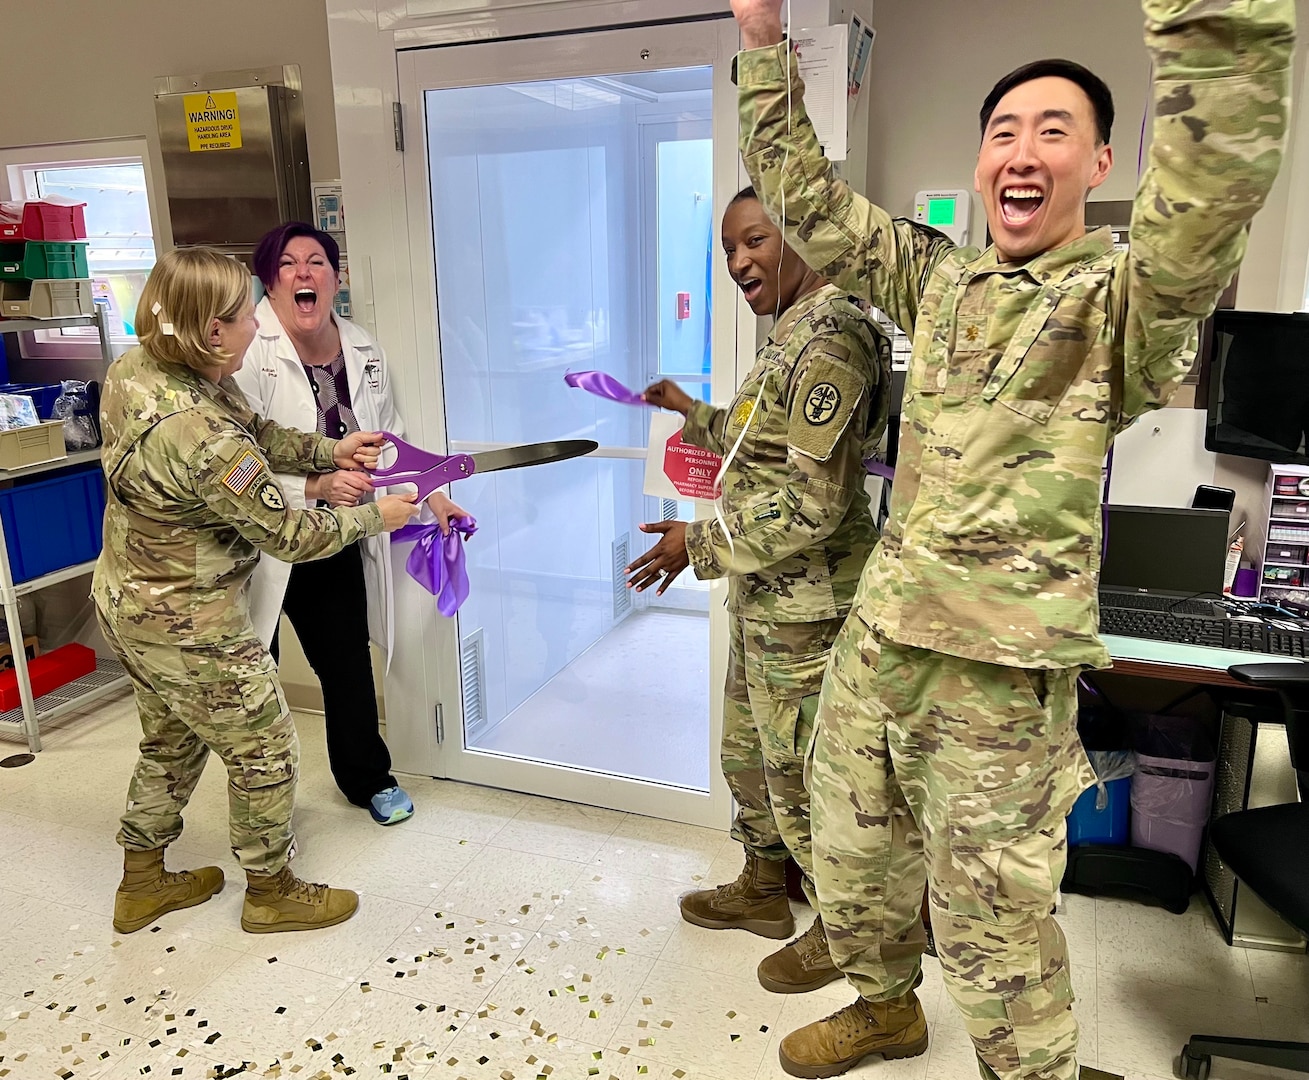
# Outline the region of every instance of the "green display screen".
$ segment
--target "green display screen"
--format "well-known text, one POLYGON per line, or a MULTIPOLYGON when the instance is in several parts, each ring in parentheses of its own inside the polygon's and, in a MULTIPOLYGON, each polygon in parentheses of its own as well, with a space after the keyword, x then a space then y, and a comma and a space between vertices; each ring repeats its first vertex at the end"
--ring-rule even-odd
POLYGON ((951 226, 955 225, 956 203, 954 198, 928 199, 928 217, 927 224, 931 226, 951 226))

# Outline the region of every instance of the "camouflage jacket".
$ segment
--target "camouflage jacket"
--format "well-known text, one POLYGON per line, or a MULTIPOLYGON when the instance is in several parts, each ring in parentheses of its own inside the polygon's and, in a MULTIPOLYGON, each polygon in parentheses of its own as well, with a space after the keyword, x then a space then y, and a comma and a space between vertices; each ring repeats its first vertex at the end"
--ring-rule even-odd
POLYGON ((890 381, 890 345, 878 326, 835 286, 826 285, 796 302, 781 315, 731 405, 724 410, 696 400, 683 430, 683 440, 725 456, 748 427, 723 480, 722 511, 732 538, 730 544, 714 517, 689 523, 685 540, 692 567, 700 578, 731 576, 728 608, 735 615, 777 623, 805 622, 844 616, 850 609, 861 571, 877 539, 863 482, 863 458, 885 431, 888 409, 885 391, 890 381))
POLYGON ((335 440, 286 428, 255 416, 232 379, 216 384, 179 365, 158 363, 139 346, 115 361, 107 373, 101 404, 102 460, 107 482, 103 549, 96 566, 92 589, 96 604, 124 637, 176 645, 212 644, 251 634, 246 584, 261 550, 289 562, 329 556, 349 543, 382 530, 382 516, 376 504, 343 509, 291 509, 272 471, 330 471, 335 440))
POLYGON ((1293 0, 1145 0, 1146 41, 1155 66, 1155 119, 1149 166, 1136 197, 1127 252, 1116 252, 1105 229, 1019 265, 998 264, 994 251, 959 250, 933 230, 891 217, 837 180, 824 159, 801 101, 802 85, 782 46, 745 52, 738 57, 742 145, 747 169, 772 216, 780 218, 785 190, 786 238, 818 272, 882 309, 913 338, 890 519, 860 586, 855 608, 864 620, 896 642, 992 663, 1035 668, 1107 665, 1109 655, 1097 636, 1102 466, 1112 436, 1139 415, 1165 404, 1194 362, 1197 324, 1210 314, 1246 250, 1246 229, 1277 175, 1285 136, 1294 20, 1293 0), (794 109, 788 118, 787 75, 794 109))

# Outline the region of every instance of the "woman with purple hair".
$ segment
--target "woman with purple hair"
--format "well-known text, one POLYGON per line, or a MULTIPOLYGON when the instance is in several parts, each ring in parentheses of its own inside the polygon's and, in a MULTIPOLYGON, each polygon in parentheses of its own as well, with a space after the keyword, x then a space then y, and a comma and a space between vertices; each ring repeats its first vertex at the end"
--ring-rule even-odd
MULTIPOLYGON (((383 535, 324 559, 295 565, 262 558, 251 582, 252 621, 276 658, 278 617, 284 611, 323 690, 328 758, 337 786, 351 803, 367 808, 379 824, 392 825, 413 815, 413 802, 391 773, 390 753, 380 733, 369 641, 376 642, 389 657, 393 639, 393 589, 387 536, 383 535)), ((339 286, 340 252, 333 237, 304 223, 290 222, 269 231, 257 246, 253 266, 267 293, 256 309, 260 326, 237 380, 255 412, 284 425, 340 438, 354 430, 405 432, 395 407, 384 350, 366 331, 334 313, 333 304, 339 286)), ((373 498, 373 482, 365 471, 342 470, 305 477, 278 477, 295 505, 352 506, 373 498)), ((443 530, 463 510, 438 491, 427 501, 443 530)))

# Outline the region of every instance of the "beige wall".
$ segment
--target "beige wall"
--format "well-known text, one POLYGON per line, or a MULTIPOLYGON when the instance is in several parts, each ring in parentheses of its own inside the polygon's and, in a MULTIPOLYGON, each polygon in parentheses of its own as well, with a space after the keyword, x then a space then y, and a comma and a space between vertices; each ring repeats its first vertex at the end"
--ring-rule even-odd
MULTIPOLYGON (((1115 169, 1094 197, 1109 200, 1131 199, 1135 191, 1142 119, 1148 89, 1149 63, 1142 39, 1140 0, 984 0, 876 0, 874 23, 878 30, 869 85, 869 195, 895 214, 910 214, 914 192, 930 186, 971 188, 979 138, 977 110, 989 89, 1002 74, 1030 60, 1058 55, 1083 63, 1105 79, 1114 94, 1117 112, 1114 134, 1115 169)), ((1309 0, 1296 0, 1301 33, 1295 89, 1298 96, 1292 150, 1265 207, 1253 225, 1247 258, 1242 266, 1237 304, 1246 309, 1295 309, 1301 305, 1309 247, 1309 76, 1304 65, 1309 25, 1309 0)), ((1237 490, 1237 517, 1262 518, 1267 466, 1260 462, 1219 456, 1214 482, 1237 490)), ((986 238, 981 201, 974 195, 972 241, 980 245, 986 238)), ((1193 389, 1184 387, 1172 404, 1185 408, 1196 404, 1193 389)))
MULTIPOLYGON (((333 90, 324 0, 116 0, 109 4, 83 0, 42 0, 32 4, 5 4, 3 67, 7 86, 21 88, 12 108, 0 109, 0 149, 144 136, 150 148, 152 177, 158 190, 163 185, 153 95, 155 77, 291 64, 300 65, 311 175, 314 180, 339 177, 333 90)), ((321 707, 321 694, 289 627, 284 631, 283 677, 290 700, 299 707, 321 707)), ((157 244, 171 245, 171 232, 165 219, 155 223, 157 244)), ((166 217, 166 202, 158 197, 154 207, 166 217)))
MULTIPOLYGON (((37 4, 5 3, 3 69, 7 87, 17 90, 10 107, 0 109, 0 148, 145 136, 149 142, 156 185, 162 177, 154 109, 154 77, 290 64, 301 66, 311 176, 328 180, 339 175, 332 81, 324 0, 113 0, 112 4, 87 0, 41 0, 37 4)), ((158 237, 171 244, 167 221, 155 223, 158 237)))

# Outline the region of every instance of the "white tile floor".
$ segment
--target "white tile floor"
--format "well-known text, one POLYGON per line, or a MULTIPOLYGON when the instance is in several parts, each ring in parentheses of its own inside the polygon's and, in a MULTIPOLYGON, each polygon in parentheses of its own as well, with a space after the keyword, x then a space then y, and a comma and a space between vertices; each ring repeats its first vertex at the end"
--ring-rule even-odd
MULTIPOLYGON (((224 1077, 248 1062, 245 1074, 272 1077, 407 1076, 412 1080, 590 1080, 780 1080, 776 1046, 784 1034, 843 1005, 851 996, 841 983, 802 997, 777 997, 758 988, 752 969, 776 944, 739 932, 710 932, 682 924, 675 899, 686 886, 734 876, 740 856, 724 833, 496 791, 412 778, 419 814, 399 828, 382 830, 338 796, 327 772, 320 720, 302 719, 303 775, 297 821, 302 875, 360 889, 364 900, 355 920, 317 933, 258 937, 239 931, 240 880, 226 843, 223 774, 212 763, 192 803, 186 833, 170 854, 170 865, 216 860, 229 875, 228 888, 212 901, 131 936, 115 935, 108 920, 121 859, 112 837, 137 738, 134 713, 125 699, 54 730, 35 763, 0 775, 0 1077, 7 1079, 224 1077)), ((1136 1080, 1166 1080, 1179 1046, 1193 1031, 1309 1040, 1309 958, 1228 949, 1199 901, 1182 918, 1130 902, 1071 897, 1063 918, 1074 960, 1084 1063, 1136 1080)), ((920 993, 931 1028, 931 1050, 915 1060, 868 1064, 850 1074, 892 1080, 968 1080, 976 1075, 972 1052, 932 960, 920 993)), ((1211 1080, 1265 1080, 1288 1075, 1216 1061, 1211 1080)), ((0 756, 23 748, 3 741, 0 756)))

